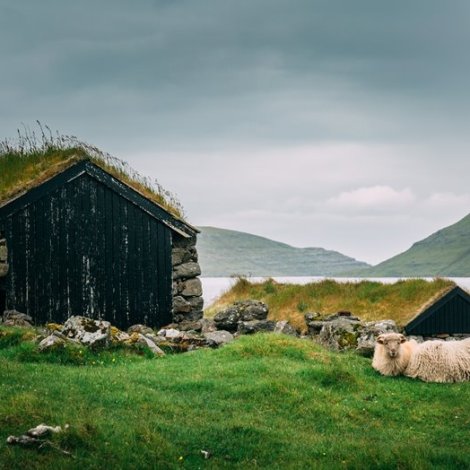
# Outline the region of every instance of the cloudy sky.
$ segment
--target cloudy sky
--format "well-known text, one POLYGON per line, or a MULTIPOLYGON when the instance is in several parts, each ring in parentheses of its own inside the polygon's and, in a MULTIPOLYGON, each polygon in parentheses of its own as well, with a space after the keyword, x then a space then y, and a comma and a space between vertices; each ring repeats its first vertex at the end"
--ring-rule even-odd
POLYGON ((36 119, 66 134, 73 134, 130 163, 135 169, 155 179, 179 196, 191 224, 229 228, 254 233, 297 246, 322 246, 374 264, 409 248, 412 243, 470 213, 470 53, 470 2, 466 0, 91 0, 0 0, 0 137, 13 137, 21 123, 32 127, 36 119))

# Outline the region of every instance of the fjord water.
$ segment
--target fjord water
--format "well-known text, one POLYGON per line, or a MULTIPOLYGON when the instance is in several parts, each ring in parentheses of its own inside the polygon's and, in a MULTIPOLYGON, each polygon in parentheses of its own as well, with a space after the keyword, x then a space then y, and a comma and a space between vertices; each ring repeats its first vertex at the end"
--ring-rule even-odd
MULTIPOLYGON (((211 305, 220 295, 226 291, 236 282, 237 278, 231 277, 201 277, 205 307, 206 308, 211 305)), ((366 278, 322 277, 316 276, 314 277, 272 277, 275 281, 280 283, 305 284, 312 282, 319 282, 325 279, 331 279, 340 282, 358 282, 365 280, 390 284, 402 279, 408 278, 389 277, 377 278, 366 278)), ((462 277, 460 278, 448 278, 464 289, 470 290, 470 277, 462 277)), ((247 278, 252 282, 263 282, 266 278, 259 277, 251 277, 247 278)), ((423 279, 431 280, 434 278, 424 278, 423 279)))

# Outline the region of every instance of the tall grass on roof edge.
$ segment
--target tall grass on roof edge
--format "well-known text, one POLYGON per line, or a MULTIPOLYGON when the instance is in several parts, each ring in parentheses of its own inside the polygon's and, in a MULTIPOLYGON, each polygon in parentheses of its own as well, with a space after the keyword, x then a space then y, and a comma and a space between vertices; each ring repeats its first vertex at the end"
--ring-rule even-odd
POLYGON ((184 209, 175 195, 162 187, 158 181, 141 175, 127 163, 92 145, 80 140, 75 136, 62 134, 57 131, 53 132, 48 126, 36 120, 37 130, 32 130, 24 124, 21 130, 17 128, 17 136, 13 138, 6 138, 0 142, 0 203, 11 198, 20 193, 57 174, 74 162, 88 158, 96 164, 156 203, 162 206, 178 218, 184 218, 184 209))

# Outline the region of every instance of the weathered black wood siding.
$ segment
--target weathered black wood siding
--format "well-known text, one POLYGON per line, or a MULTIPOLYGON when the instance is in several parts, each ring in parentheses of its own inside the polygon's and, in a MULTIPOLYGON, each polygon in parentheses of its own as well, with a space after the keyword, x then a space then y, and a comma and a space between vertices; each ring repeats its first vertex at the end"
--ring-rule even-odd
POLYGON ((96 318, 103 318, 122 328, 137 323, 158 326, 171 322, 172 284, 171 249, 171 229, 145 210, 87 173, 83 173, 22 207, 0 220, 7 239, 10 269, 6 281, 6 307, 27 313, 32 316, 37 325, 52 321, 62 322, 71 315, 84 315, 96 318))
POLYGON ((461 334, 470 334, 470 296, 464 291, 458 287, 456 287, 442 298, 423 312, 415 319, 407 325, 405 329, 407 334, 414 335, 461 334))

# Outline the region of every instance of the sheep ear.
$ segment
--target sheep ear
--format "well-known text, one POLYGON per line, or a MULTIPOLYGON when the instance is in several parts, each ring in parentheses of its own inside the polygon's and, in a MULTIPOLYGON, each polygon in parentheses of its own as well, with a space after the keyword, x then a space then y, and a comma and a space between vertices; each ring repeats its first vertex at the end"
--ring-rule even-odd
POLYGON ((384 342, 384 340, 383 335, 379 335, 377 338, 377 342, 381 344, 385 343, 384 342))
POLYGON ((400 343, 402 343, 406 342, 406 339, 404 335, 400 335, 400 343))

